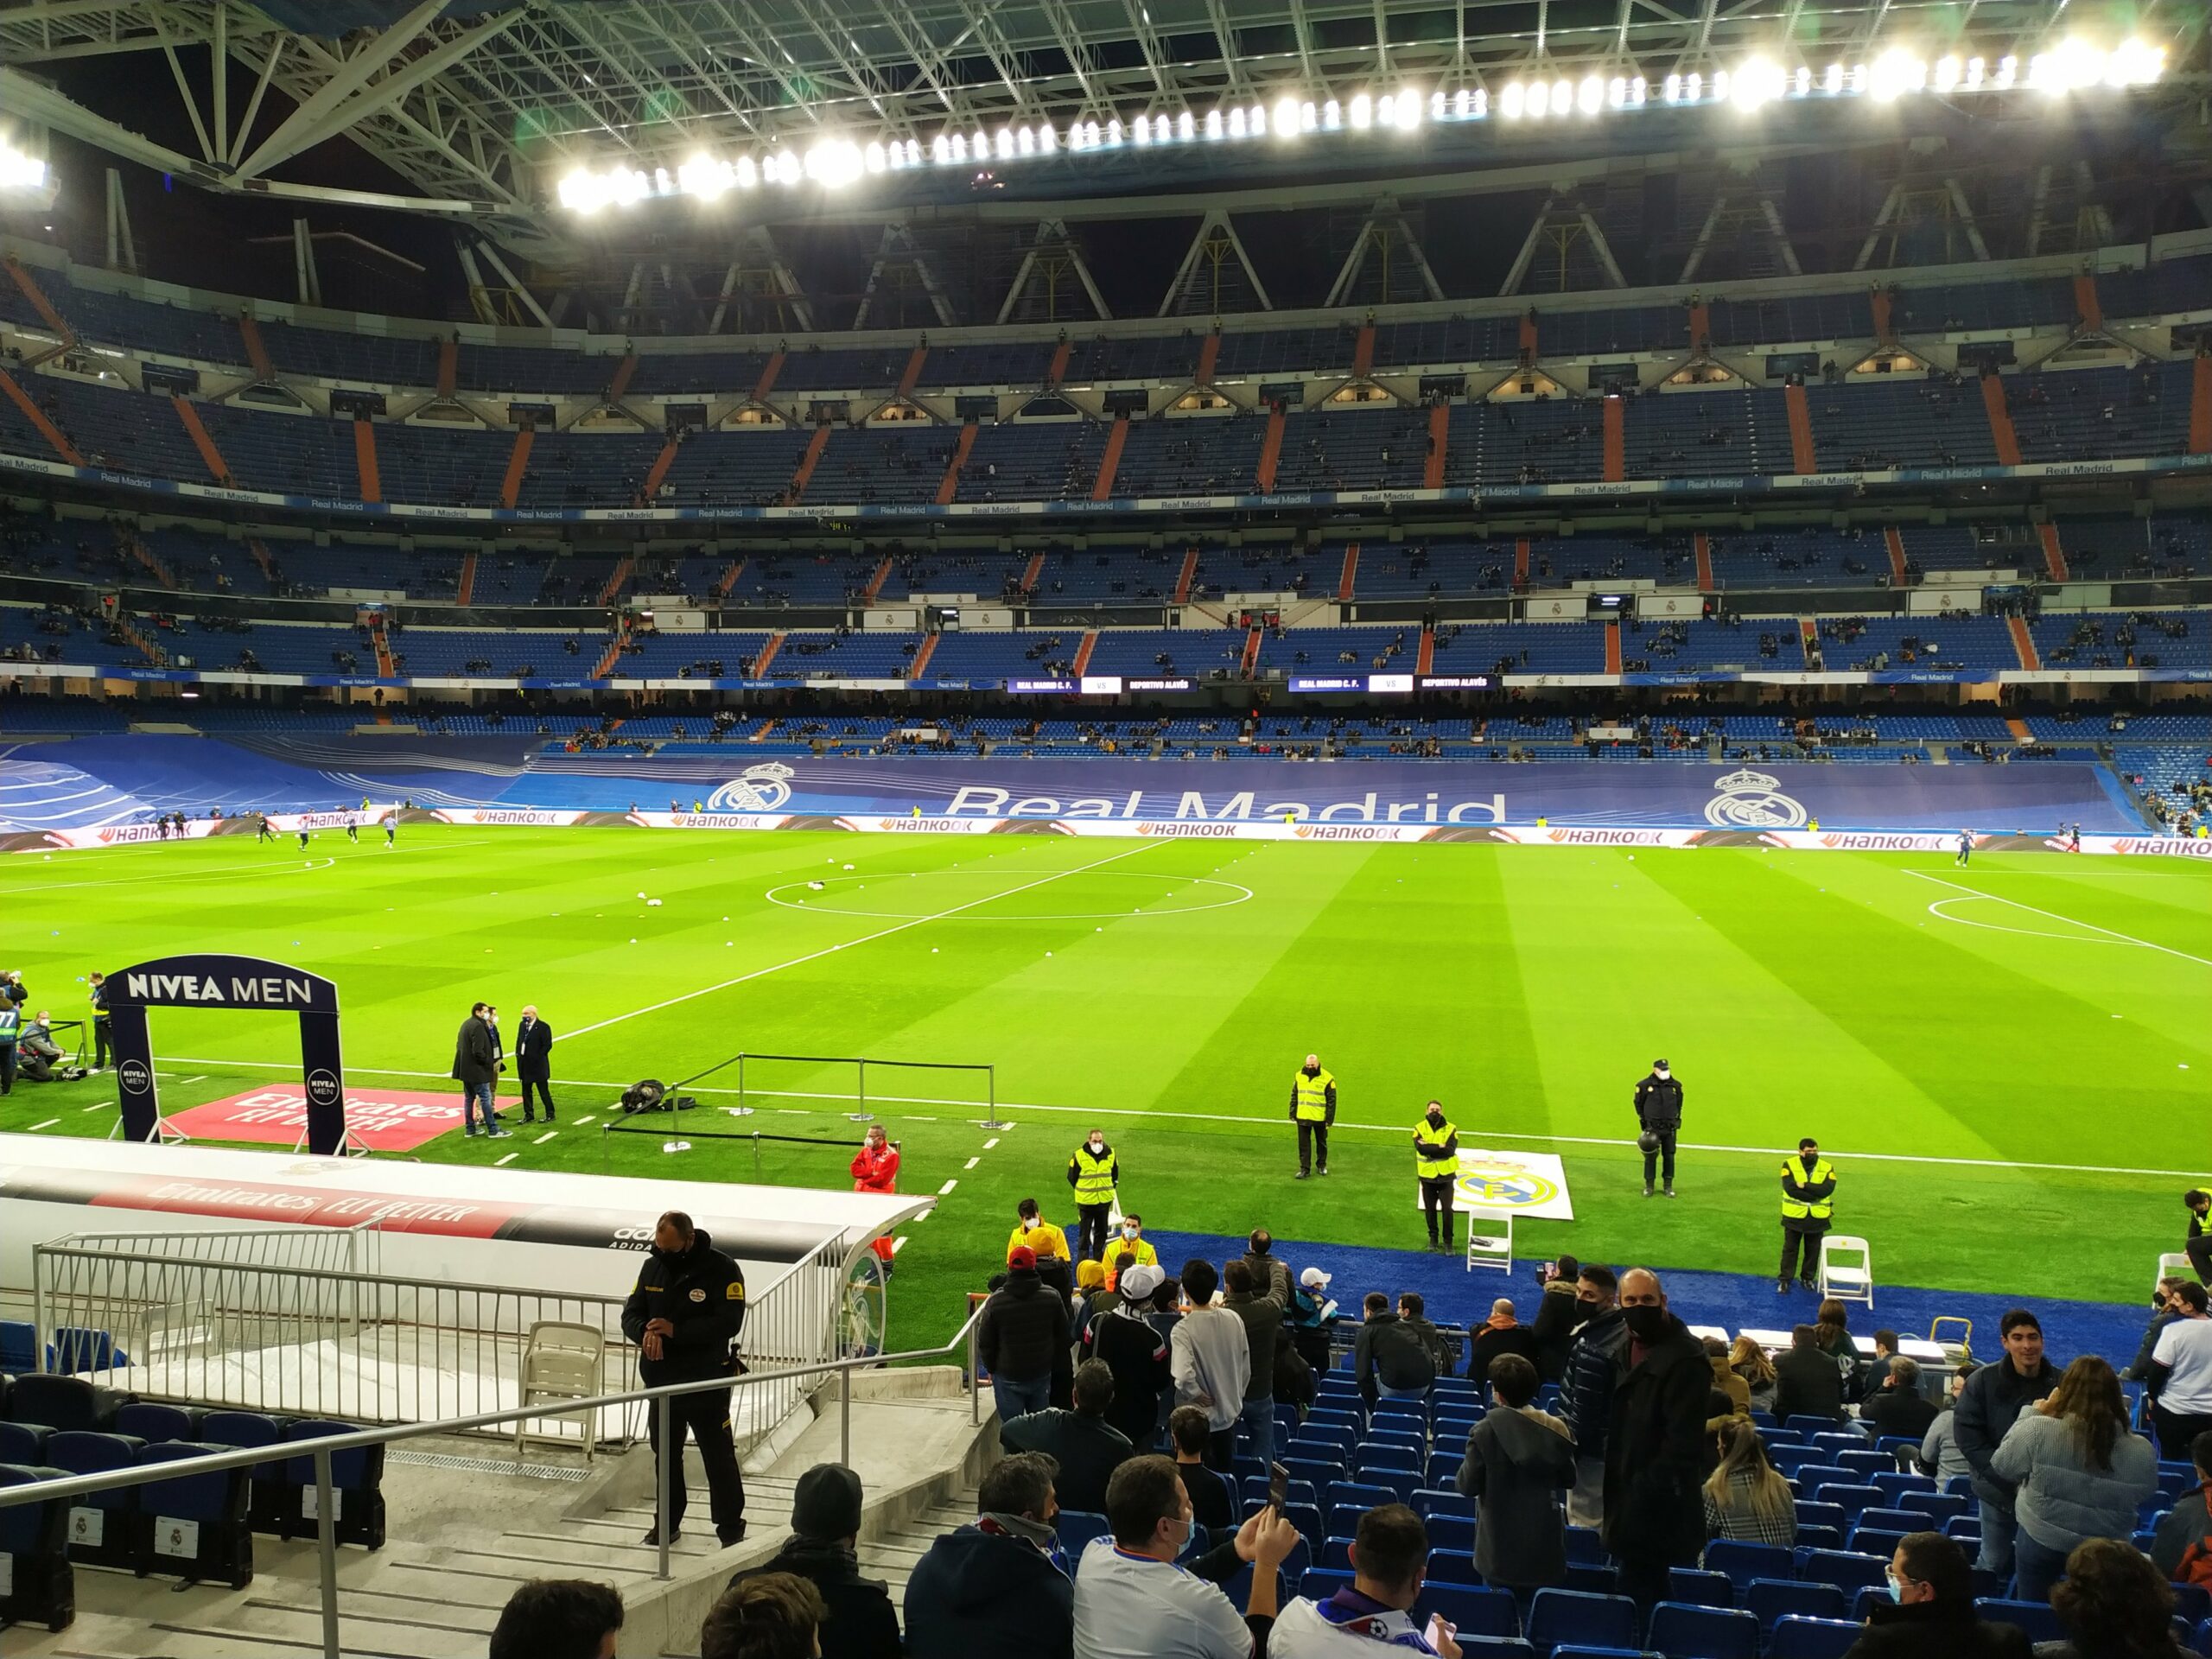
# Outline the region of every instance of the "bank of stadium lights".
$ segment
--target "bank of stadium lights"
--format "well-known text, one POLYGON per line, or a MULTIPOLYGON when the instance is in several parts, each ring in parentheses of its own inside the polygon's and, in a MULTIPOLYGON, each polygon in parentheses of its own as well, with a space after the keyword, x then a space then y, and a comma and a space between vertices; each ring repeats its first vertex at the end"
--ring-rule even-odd
MULTIPOLYGON (((679 194, 708 202, 753 189, 809 184, 834 191, 874 175, 933 168, 988 168, 1057 155, 1268 140, 1293 144, 1318 135, 1408 133, 1424 124, 1492 121, 1523 123, 1586 119, 1650 106, 1723 105, 1747 112, 1790 102, 1860 98, 1889 104, 1906 98, 2027 91, 2053 96, 2149 85, 2164 74, 2165 49, 2133 39, 2109 49, 2073 39, 2028 59, 1946 56, 1933 60, 1894 49, 1869 62, 1789 67, 1762 56, 1712 73, 1670 73, 1659 82, 1624 74, 1541 77, 1512 80, 1495 89, 1359 91, 1341 100, 1287 95, 1251 104, 1074 121, 941 131, 925 141, 911 137, 861 143, 844 137, 731 158, 697 155, 675 168, 575 168, 557 186, 560 205, 580 214, 679 194)), ((0 146, 0 189, 24 176, 42 183, 44 165, 0 146)))
POLYGON ((22 152, 8 143, 0 140, 0 194, 43 192, 48 182, 48 169, 45 161, 22 152))

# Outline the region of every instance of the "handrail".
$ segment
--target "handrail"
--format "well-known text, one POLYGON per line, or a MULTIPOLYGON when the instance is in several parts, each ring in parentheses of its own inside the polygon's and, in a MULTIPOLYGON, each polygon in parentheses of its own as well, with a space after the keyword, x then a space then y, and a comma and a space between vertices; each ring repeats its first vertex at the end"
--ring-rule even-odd
MULTIPOLYGON (((392 1426, 287 1443, 283 1448, 247 1448, 99 1474, 0 1487, 0 1509, 48 1501, 311 1456, 315 1466, 324 1659, 342 1659, 339 1625, 336 1541, 331 1459, 338 1452, 435 1434, 498 1427, 550 1414, 541 1404, 430 1423, 392 1426)), ((559 1415, 651 1401, 659 1415, 659 1445, 671 1445, 671 1400, 713 1389, 756 1386, 806 1376, 835 1374, 839 1379, 841 1424, 839 1463, 850 1465, 851 1375, 856 1370, 949 1355, 965 1340, 971 1426, 981 1420, 974 1331, 983 1308, 979 1303, 956 1332, 941 1345, 894 1354, 809 1363, 728 1379, 715 1378, 558 1402, 559 1415)), ((656 1454, 657 1580, 671 1579, 670 1475, 672 1460, 656 1454)))

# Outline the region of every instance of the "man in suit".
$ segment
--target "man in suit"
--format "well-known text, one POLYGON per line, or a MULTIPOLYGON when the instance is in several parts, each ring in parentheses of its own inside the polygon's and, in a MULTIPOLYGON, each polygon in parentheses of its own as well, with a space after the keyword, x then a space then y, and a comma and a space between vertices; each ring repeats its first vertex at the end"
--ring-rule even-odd
POLYGON ((476 1113, 480 1105, 486 1135, 490 1138, 507 1138, 508 1132, 500 1128, 495 1109, 495 1084, 499 1064, 496 1039, 486 1019, 487 1005, 480 1001, 473 1004, 469 1015, 460 1027, 451 1075, 463 1085, 465 1135, 473 1137, 477 1135, 476 1113))
POLYGON ((556 1109, 550 1093, 550 1053, 554 1039, 553 1029, 539 1018, 535 1005, 525 1005, 522 1011, 514 1055, 518 1080, 521 1088, 524 1122, 534 1122, 532 1094, 533 1085, 544 1107, 545 1122, 556 1121, 556 1109))

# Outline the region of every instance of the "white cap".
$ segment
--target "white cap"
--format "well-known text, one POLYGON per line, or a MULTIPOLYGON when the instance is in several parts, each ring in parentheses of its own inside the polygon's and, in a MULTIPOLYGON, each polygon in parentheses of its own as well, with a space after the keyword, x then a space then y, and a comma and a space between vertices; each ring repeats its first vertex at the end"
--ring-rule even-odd
POLYGON ((1118 1289, 1127 1300, 1133 1302, 1149 1299, 1158 1289, 1166 1278, 1163 1270, 1156 1265, 1140 1263, 1131 1267, 1121 1274, 1117 1281, 1118 1289))
POLYGON ((1332 1276, 1317 1267, 1309 1267, 1303 1271, 1300 1279, 1300 1284, 1306 1288, 1325 1288, 1332 1281, 1332 1276))

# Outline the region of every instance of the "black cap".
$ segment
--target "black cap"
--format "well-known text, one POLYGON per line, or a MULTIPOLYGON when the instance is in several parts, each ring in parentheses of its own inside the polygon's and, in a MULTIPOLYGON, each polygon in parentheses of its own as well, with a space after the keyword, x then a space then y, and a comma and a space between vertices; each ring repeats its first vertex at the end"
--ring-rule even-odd
POLYGON ((838 1465, 821 1464, 807 1470, 796 1482, 791 1522, 794 1534, 804 1538, 841 1540, 857 1533, 861 1518, 862 1489, 859 1476, 850 1469, 838 1465))
POLYGON ((1664 1058, 1654 1060, 1653 1065, 1653 1070, 1663 1070, 1668 1068, 1669 1063, 1664 1058))

